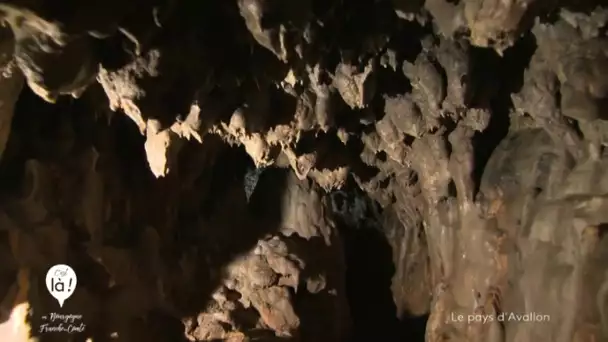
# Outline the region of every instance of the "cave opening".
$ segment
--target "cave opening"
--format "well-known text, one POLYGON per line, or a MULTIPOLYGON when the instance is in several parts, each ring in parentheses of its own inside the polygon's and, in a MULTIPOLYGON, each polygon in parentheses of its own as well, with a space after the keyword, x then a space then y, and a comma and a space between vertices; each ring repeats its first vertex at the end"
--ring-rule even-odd
POLYGON ((469 94, 469 106, 490 109, 492 114, 487 128, 481 132, 476 132, 473 141, 475 148, 475 168, 473 174, 477 192, 484 169, 493 151, 508 133, 510 126, 510 116, 514 106, 510 95, 520 91, 524 81, 524 73, 536 48, 536 44, 534 36, 530 34, 526 34, 517 41, 514 46, 507 49, 502 57, 494 50, 483 48, 473 48, 469 62, 472 70, 469 78, 473 89, 480 89, 475 94, 469 94))
MULTIPOLYGON (((394 262, 393 248, 389 240, 391 236, 388 226, 384 226, 387 220, 396 219, 381 209, 378 203, 361 190, 353 181, 343 189, 333 192, 328 195, 331 200, 332 207, 344 247, 346 267, 346 292, 353 323, 352 342, 373 340, 377 338, 386 341, 425 341, 425 330, 428 314, 414 315, 399 313, 393 296, 392 285, 396 270, 394 262)), ((398 229, 404 229, 398 223, 398 229)))

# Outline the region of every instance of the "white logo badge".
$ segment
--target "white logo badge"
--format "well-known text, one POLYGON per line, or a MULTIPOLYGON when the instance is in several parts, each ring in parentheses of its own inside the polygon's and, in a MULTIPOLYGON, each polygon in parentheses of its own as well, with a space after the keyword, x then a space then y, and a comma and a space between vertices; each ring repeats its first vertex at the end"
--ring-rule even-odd
POLYGON ((46 276, 46 284, 49 292, 55 299, 56 298, 61 308, 64 303, 73 293, 77 284, 77 277, 75 272, 70 266, 62 264, 58 264, 49 269, 46 276))

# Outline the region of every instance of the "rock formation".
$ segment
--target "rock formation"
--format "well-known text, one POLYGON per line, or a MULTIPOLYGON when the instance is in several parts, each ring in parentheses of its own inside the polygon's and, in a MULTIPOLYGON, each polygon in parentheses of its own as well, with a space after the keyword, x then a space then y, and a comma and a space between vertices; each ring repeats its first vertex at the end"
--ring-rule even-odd
POLYGON ((529 341, 608 341, 608 124, 608 6, 600 1, 480 0, 268 0, 196 1, 174 0, 82 1, 12 0, 0 2, 0 153, 0 297, 2 341, 428 341, 524 342, 529 341), (53 264, 69 264, 78 275, 78 288, 61 309, 46 290, 45 273, 53 264), (45 331, 51 314, 76 314, 83 331, 45 331))

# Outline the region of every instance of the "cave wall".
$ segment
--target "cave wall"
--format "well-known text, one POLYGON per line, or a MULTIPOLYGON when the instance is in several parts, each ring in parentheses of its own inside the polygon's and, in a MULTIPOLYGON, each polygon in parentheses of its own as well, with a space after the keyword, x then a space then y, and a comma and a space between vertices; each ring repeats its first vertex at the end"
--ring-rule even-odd
POLYGON ((608 282, 606 225, 606 116, 608 92, 608 9, 596 1, 475 0, 379 1, 289 1, 251 0, 194 2, 183 0, 81 2, 73 1, 12 0, 0 2, 4 27, 0 33, 0 196, 2 332, 8 340, 238 341, 259 340, 333 341, 413 338, 417 325, 425 324, 425 341, 602 341, 608 339, 608 282), (38 334, 45 314, 59 311, 44 287, 45 270, 57 263, 70 263, 79 277, 78 289, 61 311, 82 314, 87 328, 82 334, 38 334), (501 314, 548 314, 549 321, 527 322, 515 319, 473 322, 468 317, 497 317, 501 314))

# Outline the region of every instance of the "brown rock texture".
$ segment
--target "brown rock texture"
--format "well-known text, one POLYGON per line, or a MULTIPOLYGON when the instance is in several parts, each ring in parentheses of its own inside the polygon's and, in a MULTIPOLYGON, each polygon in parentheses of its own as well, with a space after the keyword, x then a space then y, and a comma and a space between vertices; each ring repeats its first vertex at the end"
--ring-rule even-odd
POLYGON ((363 341, 608 342, 608 54, 608 6, 601 1, 537 0, 207 0, 128 0, 90 1, 0 0, 0 232, 0 342, 71 341, 363 341), (78 276, 78 288, 61 308, 44 285, 47 270, 55 264, 69 264, 78 276))

